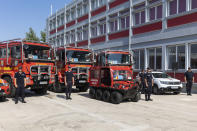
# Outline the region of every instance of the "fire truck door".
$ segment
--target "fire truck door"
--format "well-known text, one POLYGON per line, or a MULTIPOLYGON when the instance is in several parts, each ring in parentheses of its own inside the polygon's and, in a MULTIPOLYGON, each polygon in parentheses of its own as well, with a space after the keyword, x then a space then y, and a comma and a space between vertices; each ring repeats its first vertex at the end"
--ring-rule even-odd
POLYGON ((13 66, 17 66, 21 58, 21 47, 19 46, 15 46, 11 47, 11 65, 13 66))

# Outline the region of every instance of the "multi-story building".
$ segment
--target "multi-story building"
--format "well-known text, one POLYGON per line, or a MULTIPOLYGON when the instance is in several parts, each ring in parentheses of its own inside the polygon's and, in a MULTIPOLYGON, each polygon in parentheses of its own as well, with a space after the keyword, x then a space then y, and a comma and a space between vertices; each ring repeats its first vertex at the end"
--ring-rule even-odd
POLYGON ((47 41, 55 46, 69 45, 79 47, 87 47, 95 49, 93 50, 110 49, 115 49, 132 50, 133 52, 135 62, 134 65, 135 72, 137 72, 143 68, 149 67, 156 70, 162 70, 167 72, 173 76, 172 69, 175 67, 179 67, 175 76, 183 81, 183 72, 190 66, 194 71, 197 70, 197 0, 73 0, 72 2, 61 9, 47 19, 47 41))

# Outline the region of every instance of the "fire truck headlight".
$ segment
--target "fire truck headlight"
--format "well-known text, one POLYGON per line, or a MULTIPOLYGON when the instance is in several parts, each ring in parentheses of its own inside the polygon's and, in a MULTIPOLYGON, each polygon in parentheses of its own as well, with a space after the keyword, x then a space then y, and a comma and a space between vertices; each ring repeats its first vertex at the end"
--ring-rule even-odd
POLYGON ((9 86, 9 84, 7 83, 3 83, 4 86, 9 86))

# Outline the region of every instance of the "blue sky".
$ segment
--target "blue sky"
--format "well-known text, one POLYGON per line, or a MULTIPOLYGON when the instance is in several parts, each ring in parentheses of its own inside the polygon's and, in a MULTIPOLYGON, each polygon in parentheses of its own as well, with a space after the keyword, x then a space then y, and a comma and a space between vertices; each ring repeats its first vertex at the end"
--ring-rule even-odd
POLYGON ((53 6, 53 13, 58 9, 63 8, 65 4, 70 2, 72 0, 0 0, 0 41, 12 39, 17 38, 23 38, 25 37, 25 33, 28 32, 30 26, 31 27, 36 31, 37 36, 40 36, 40 30, 44 30, 46 22, 47 17, 50 15, 51 3, 53 6))

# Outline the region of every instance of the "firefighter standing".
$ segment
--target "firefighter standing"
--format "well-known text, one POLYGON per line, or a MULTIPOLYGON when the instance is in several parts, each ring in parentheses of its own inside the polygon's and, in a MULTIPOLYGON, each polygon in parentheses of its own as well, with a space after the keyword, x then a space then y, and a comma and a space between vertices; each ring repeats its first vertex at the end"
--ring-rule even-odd
POLYGON ((140 82, 141 92, 144 93, 146 85, 145 82, 145 73, 144 69, 142 69, 139 75, 140 79, 140 82))
POLYGON ((22 67, 19 67, 19 71, 15 73, 14 79, 14 83, 16 88, 15 100, 15 104, 19 103, 18 102, 19 95, 21 94, 22 102, 22 103, 26 103, 25 99, 24 101, 25 96, 25 92, 26 82, 26 74, 22 71, 22 67))
POLYGON ((191 95, 192 86, 194 81, 194 74, 191 69, 190 67, 189 67, 187 72, 185 72, 184 77, 186 83, 186 87, 187 95, 191 95))
POLYGON ((148 101, 152 101, 152 99, 150 97, 152 93, 152 89, 154 82, 153 81, 153 77, 151 71, 151 69, 149 68, 147 68, 147 72, 145 76, 146 89, 145 90, 145 100, 148 101))
POLYGON ((74 83, 74 76, 72 70, 72 69, 69 65, 68 69, 69 68, 67 72, 65 72, 65 81, 66 91, 65 89, 66 94, 66 98, 67 100, 70 99, 71 101, 72 97, 71 99, 72 86, 74 83))

